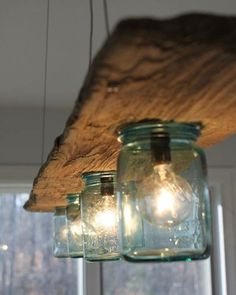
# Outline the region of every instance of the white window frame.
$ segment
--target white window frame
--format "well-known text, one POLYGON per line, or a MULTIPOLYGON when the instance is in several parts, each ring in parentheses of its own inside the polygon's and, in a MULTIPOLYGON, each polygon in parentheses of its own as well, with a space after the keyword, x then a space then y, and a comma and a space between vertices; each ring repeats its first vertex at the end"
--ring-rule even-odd
MULTIPOLYGON (((213 228, 213 239, 212 272, 212 286, 214 295, 234 295, 236 288, 236 238, 236 179, 236 169, 230 168, 215 167, 209 169, 209 184, 212 189, 214 197, 213 208, 222 208, 222 210, 218 209, 218 215, 213 217, 214 223, 219 222, 218 228, 213 228), (222 239, 222 234, 225 238, 224 242, 222 239), (224 223, 222 226, 222 218, 224 223)), ((32 182, 39 168, 38 166, 0 166, 0 192, 18 193, 23 192, 29 192, 31 187, 32 182)), ((102 295, 102 274, 101 263, 85 263, 83 259, 78 259, 78 295, 102 295)))
POLYGON ((212 277, 213 295, 235 295, 236 283, 235 276, 236 278, 236 206, 235 208, 236 202, 236 168, 221 168, 213 168, 209 169, 209 185, 213 188, 213 192, 215 203, 213 201, 213 209, 216 214, 213 214, 213 220, 219 227, 213 227, 213 236, 212 271, 212 277))

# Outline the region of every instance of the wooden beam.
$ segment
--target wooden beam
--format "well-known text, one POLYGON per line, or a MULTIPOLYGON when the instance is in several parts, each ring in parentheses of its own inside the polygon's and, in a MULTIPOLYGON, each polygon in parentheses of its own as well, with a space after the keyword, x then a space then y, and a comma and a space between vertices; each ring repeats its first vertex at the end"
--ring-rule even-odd
POLYGON ((65 205, 65 197, 67 193, 79 192, 82 188, 81 173, 86 171, 107 170, 115 169, 120 146, 116 139, 116 129, 122 124, 148 119, 175 120, 181 122, 202 122, 205 127, 198 143, 203 147, 211 146, 236 132, 236 22, 236 18, 205 15, 187 15, 167 20, 139 19, 130 19, 122 21, 116 28, 97 55, 87 76, 79 97, 62 135, 56 139, 54 147, 47 160, 36 177, 29 201, 25 205, 25 209, 32 211, 52 211, 55 206, 65 205))

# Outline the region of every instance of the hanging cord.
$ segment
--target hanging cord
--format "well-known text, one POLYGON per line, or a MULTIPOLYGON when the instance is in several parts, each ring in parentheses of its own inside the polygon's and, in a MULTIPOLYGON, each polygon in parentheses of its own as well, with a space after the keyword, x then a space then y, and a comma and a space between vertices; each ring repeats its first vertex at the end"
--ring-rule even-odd
POLYGON ((105 22, 105 24, 107 36, 108 38, 110 34, 109 25, 109 17, 108 10, 107 1, 105 0, 103 0, 104 14, 105 22))
MULTIPOLYGON (((90 27, 89 44, 89 70, 92 63, 93 45, 93 39, 94 21, 94 17, 93 4, 93 0, 90 0, 90 6, 89 4, 90 12, 90 27)), ((110 34, 109 27, 109 18, 107 2, 106 0, 103 0, 104 15, 106 31, 107 35, 108 38, 110 34)))
POLYGON ((41 163, 42 165, 44 161, 45 145, 45 139, 46 115, 46 108, 47 90, 47 76, 48 70, 47 72, 48 64, 48 47, 49 29, 49 23, 50 5, 50 0, 47 0, 47 4, 46 23, 46 30, 45 47, 45 51, 44 70, 44 88, 43 93, 42 120, 42 139, 41 158, 41 163))
POLYGON ((93 45, 93 17, 94 19, 93 12, 93 0, 90 0, 90 28, 89 43, 89 70, 92 62, 92 55, 93 51, 92 53, 93 45))

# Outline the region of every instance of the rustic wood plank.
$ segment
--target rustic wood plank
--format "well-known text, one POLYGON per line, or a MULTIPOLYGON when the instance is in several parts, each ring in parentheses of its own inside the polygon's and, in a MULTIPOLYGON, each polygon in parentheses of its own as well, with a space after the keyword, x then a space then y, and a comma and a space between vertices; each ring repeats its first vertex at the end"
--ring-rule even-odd
POLYGON ((67 123, 63 134, 56 141, 53 149, 35 180, 30 199, 25 205, 25 209, 32 211, 52 211, 54 207, 65 204, 65 194, 80 191, 83 185, 80 177, 81 173, 86 171, 107 170, 115 169, 116 161, 120 146, 115 135, 117 127, 128 122, 135 122, 145 119, 151 119, 174 120, 184 122, 202 122, 205 127, 198 143, 204 147, 211 146, 236 132, 236 81, 236 17, 223 17, 197 14, 199 15, 188 15, 168 20, 136 19, 125 20, 118 25, 96 57, 88 74, 73 111, 67 123))

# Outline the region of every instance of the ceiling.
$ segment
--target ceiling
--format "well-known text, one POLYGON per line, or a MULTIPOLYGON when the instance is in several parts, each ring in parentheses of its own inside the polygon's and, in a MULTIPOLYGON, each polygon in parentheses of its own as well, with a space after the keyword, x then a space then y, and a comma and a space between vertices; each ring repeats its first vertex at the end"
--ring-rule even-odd
MULTIPOLYGON (((45 63, 46 22, 47 0, 0 0, 0 108, 37 108, 42 107, 45 63)), ((55 109, 71 108, 77 96, 87 70, 88 64, 89 20, 89 0, 50 0, 49 36, 48 43, 47 100, 47 108, 55 109)), ((190 11, 207 12, 212 12, 224 14, 236 14, 236 0, 230 0, 150 0, 107 0, 108 4, 111 27, 121 18, 141 15, 159 17, 169 16, 190 11)), ((94 0, 94 21, 95 25, 94 40, 94 52, 100 47, 105 37, 105 32, 102 0, 94 0)))

